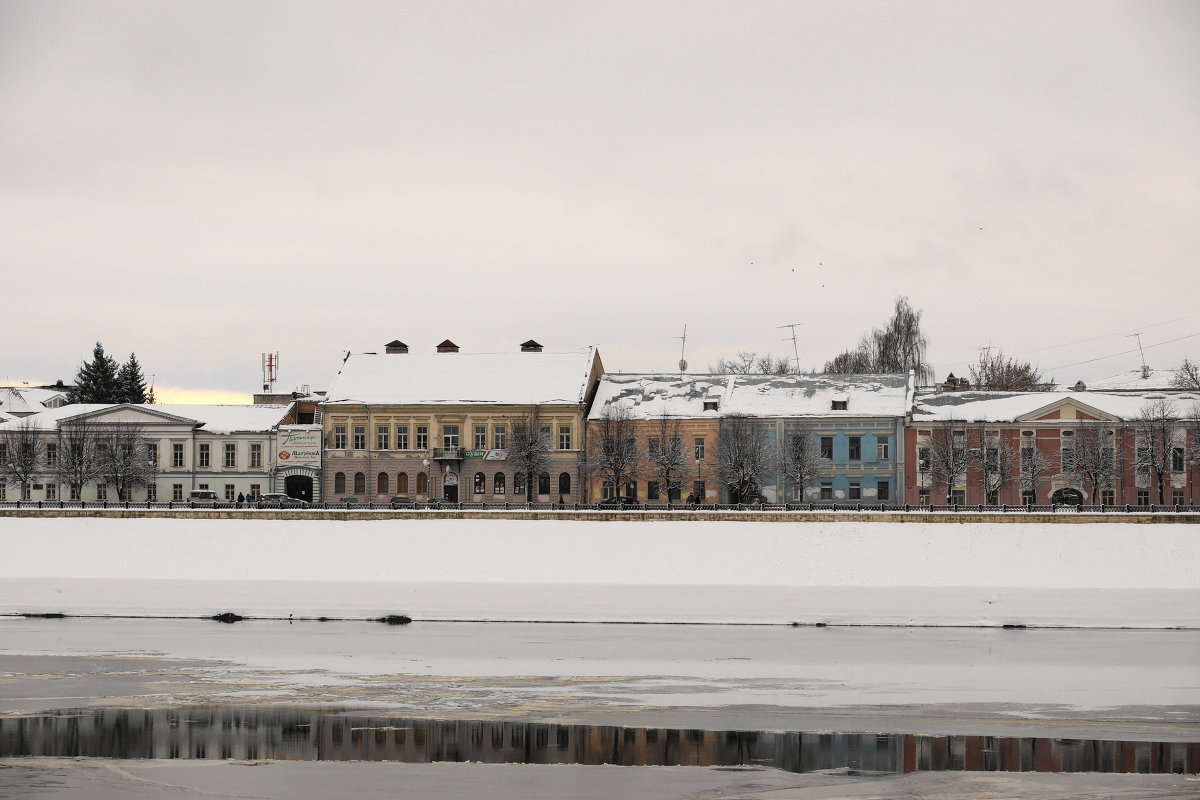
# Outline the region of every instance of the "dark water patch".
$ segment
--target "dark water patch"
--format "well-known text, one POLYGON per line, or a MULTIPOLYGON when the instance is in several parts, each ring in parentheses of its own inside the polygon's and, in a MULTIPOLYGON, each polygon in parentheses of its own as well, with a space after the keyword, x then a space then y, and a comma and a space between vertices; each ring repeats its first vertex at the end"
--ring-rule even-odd
POLYGON ((892 774, 933 771, 1090 772, 1154 774, 1200 772, 1200 743, 987 736, 688 729, 583 725, 504 721, 432 720, 325 709, 274 707, 200 706, 177 709, 98 709, 64 710, 38 715, 0 718, 0 757, 28 756, 151 759, 268 759, 283 760, 520 763, 524 764, 766 766, 793 772, 837 771, 849 774, 892 774))

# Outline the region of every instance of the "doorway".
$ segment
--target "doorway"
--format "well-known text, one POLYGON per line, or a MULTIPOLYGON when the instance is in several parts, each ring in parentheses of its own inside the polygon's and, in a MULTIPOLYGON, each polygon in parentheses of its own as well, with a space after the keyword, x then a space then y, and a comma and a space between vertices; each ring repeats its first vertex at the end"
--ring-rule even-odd
POLYGON ((294 475, 288 476, 284 479, 284 486, 285 492, 289 497, 303 500, 307 502, 312 502, 313 496, 313 478, 309 476, 294 475))

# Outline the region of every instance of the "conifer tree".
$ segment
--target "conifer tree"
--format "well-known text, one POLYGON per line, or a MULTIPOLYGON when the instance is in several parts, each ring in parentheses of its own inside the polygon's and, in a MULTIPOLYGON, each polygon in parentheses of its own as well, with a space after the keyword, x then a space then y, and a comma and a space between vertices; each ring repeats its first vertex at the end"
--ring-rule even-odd
POLYGON ((111 403, 120 402, 120 391, 118 379, 118 367, 115 361, 105 353, 102 343, 97 340, 93 353, 92 362, 85 361, 76 375, 70 399, 72 403, 111 403))
POLYGON ((129 359, 120 368, 117 374, 117 379, 119 387, 119 396, 116 402, 136 404, 143 404, 148 402, 147 388, 144 375, 135 354, 131 353, 129 359))

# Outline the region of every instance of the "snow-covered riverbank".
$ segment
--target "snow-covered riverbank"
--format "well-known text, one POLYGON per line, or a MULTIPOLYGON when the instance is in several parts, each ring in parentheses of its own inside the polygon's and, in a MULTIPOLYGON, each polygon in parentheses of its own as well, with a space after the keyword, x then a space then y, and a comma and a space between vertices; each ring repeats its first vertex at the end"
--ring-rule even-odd
POLYGON ((0 525, 0 612, 204 614, 227 610, 245 614, 342 616, 405 613, 416 618, 588 621, 970 625, 1024 624, 1117 627, 1195 627, 1200 622, 1200 535, 1193 526, 984 523, 925 525, 851 522, 735 523, 662 522, 651 525, 550 521, 417 519, 389 522, 130 519, 6 518, 0 525))

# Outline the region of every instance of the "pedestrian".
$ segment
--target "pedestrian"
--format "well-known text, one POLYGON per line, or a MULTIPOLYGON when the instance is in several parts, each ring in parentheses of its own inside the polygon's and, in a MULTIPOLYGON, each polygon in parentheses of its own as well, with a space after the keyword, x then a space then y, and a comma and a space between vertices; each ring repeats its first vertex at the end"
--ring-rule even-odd
POLYGON ((245 495, 241 492, 240 491, 237 497, 237 501, 239 505, 245 502, 245 495))

